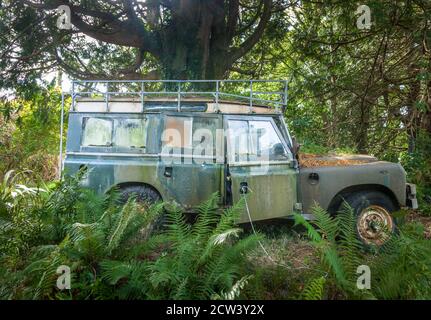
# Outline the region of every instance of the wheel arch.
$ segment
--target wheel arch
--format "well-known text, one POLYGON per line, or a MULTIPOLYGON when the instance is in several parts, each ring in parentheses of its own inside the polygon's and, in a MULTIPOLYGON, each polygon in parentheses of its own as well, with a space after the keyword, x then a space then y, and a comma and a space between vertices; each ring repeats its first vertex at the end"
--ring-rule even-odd
POLYGON ((128 187, 135 187, 140 186, 149 188, 155 191, 160 197, 160 200, 161 198, 163 202, 164 200, 162 195, 157 188, 150 184, 142 182, 124 182, 113 185, 105 192, 107 193, 117 188, 117 189, 121 190, 124 189, 128 187))
POLYGON ((399 208, 400 204, 394 192, 389 188, 383 185, 377 184, 363 184, 361 185, 355 185, 347 187, 337 193, 332 199, 327 209, 330 214, 335 214, 340 206, 344 198, 350 195, 358 192, 369 191, 378 191, 383 193, 388 196, 396 207, 399 208))

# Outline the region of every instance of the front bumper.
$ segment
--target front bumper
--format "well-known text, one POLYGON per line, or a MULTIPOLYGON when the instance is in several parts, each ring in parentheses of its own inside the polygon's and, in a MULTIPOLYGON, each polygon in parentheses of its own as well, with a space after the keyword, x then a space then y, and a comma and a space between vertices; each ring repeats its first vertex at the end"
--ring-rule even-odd
POLYGON ((418 207, 418 203, 416 195, 416 184, 406 183, 406 206, 413 209, 417 209, 418 207))

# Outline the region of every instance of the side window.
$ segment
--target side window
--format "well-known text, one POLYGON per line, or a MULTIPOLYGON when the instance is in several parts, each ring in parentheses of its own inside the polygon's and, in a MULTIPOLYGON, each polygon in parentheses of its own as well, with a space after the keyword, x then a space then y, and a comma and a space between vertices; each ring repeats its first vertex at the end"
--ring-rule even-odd
POLYGON ((229 128, 228 136, 229 158, 229 162, 260 161, 286 160, 288 156, 280 138, 270 121, 263 120, 261 121, 229 120, 228 124, 229 128))
POLYGON ((82 146, 94 146, 107 147, 112 146, 112 131, 113 123, 111 119, 95 118, 83 118, 83 125, 82 146))
POLYGON ((141 119, 118 119, 115 121, 114 140, 114 145, 118 147, 136 149, 144 149, 146 146, 146 131, 145 120, 141 119))
POLYGON ((239 162, 248 161, 248 156, 250 152, 248 134, 248 122, 239 120, 229 120, 228 145, 230 151, 229 154, 229 158, 230 162, 239 162))
POLYGON ((218 118, 173 116, 166 116, 165 129, 162 138, 162 154, 170 154, 196 156, 215 157, 216 141, 216 131, 218 124, 218 118))
POLYGON ((286 160, 286 152, 281 140, 270 121, 249 121, 249 128, 251 143, 250 159, 248 159, 252 161, 263 160, 286 160))
POLYGON ((177 154, 181 154, 186 149, 191 149, 192 145, 192 118, 186 117, 167 116, 165 122, 165 129, 162 135, 162 153, 177 154))
POLYGON ((193 155, 195 156, 216 157, 216 139, 218 123, 218 119, 209 117, 194 117, 193 120, 193 127, 192 125, 193 133, 192 143, 193 151, 193 155))

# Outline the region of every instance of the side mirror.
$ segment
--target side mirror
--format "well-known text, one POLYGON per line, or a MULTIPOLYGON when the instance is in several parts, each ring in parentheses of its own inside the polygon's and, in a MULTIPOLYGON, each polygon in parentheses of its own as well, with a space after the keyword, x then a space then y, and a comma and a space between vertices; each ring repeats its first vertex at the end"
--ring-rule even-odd
POLYGON ((292 146, 293 150, 292 150, 295 156, 299 155, 298 154, 300 149, 300 145, 297 140, 295 136, 293 136, 292 139, 292 146))

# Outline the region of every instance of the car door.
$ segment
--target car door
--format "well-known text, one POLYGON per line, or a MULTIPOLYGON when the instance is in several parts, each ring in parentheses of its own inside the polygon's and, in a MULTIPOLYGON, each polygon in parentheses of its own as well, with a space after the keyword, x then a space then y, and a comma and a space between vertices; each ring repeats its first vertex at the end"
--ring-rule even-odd
POLYGON ((215 192, 220 192, 224 165, 223 161, 217 161, 216 153, 217 131, 221 129, 222 118, 218 115, 176 114, 166 114, 164 117, 164 131, 161 136, 162 140, 161 161, 159 167, 159 176, 169 195, 170 200, 174 200, 186 209, 192 209, 207 199, 215 192))
MULTIPOLYGON (((298 172, 293 166, 293 156, 285 139, 271 117, 263 116, 224 116, 224 126, 226 131, 228 180, 230 184, 233 202, 238 201, 245 191, 248 206, 252 220, 260 220, 273 218, 284 217, 292 213, 297 199, 296 181, 298 172)), ((249 220, 248 215, 245 211, 240 222, 245 222, 249 220)))

